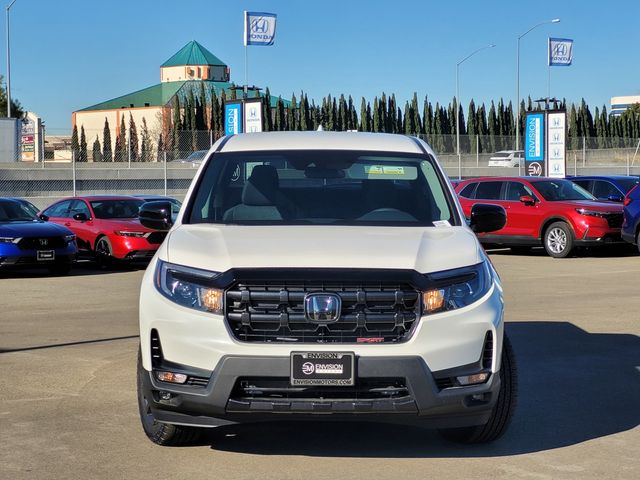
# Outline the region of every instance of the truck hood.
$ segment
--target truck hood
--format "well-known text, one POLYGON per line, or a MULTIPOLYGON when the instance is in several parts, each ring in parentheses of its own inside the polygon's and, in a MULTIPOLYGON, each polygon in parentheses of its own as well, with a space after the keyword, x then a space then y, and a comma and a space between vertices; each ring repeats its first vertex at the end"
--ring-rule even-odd
POLYGON ((409 269, 424 273, 446 270, 479 263, 481 259, 480 247, 474 234, 467 227, 359 227, 325 226, 227 226, 197 224, 177 226, 170 234, 165 243, 166 260, 172 263, 221 272, 234 268, 364 268, 409 269))

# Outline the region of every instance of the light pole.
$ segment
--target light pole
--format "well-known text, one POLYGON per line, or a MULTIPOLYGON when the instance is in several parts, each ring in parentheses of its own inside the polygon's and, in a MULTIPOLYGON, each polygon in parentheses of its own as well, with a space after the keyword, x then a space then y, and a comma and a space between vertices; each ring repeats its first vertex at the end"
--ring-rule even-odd
POLYGON ((460 133, 459 112, 460 108, 459 85, 459 66, 464 62, 482 50, 495 47, 495 44, 489 44, 474 51, 468 55, 456 64, 456 148, 458 159, 458 167, 459 179, 461 179, 462 167, 460 148, 460 133))
POLYGON ((17 0, 12 0, 6 8, 6 42, 7 74, 7 118, 11 118, 11 87, 10 62, 10 36, 9 25, 10 27, 9 19, 10 9, 17 0))
MULTIPOLYGON (((553 23, 560 23, 559 17, 551 20, 541 22, 535 25, 525 32, 517 37, 517 83, 516 87, 517 95, 515 109, 516 133, 516 143, 515 145, 516 155, 520 145, 519 146, 520 110, 519 77, 520 65, 520 40, 529 33, 536 28, 543 25, 553 23)), ((521 175, 522 161, 518 161, 519 175, 521 175)))

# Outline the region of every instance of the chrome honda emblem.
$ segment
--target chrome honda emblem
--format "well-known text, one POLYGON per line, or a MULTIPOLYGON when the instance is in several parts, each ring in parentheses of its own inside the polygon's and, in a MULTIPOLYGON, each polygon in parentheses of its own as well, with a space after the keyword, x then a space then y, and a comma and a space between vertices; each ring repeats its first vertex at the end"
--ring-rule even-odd
POLYGON ((319 323, 330 323, 338 321, 340 317, 342 305, 341 298, 339 295, 330 293, 312 293, 305 296, 304 304, 305 316, 310 322, 319 323))
POLYGON ((39 244, 42 246, 47 246, 48 244, 48 239, 44 238, 45 239, 39 239, 39 244))

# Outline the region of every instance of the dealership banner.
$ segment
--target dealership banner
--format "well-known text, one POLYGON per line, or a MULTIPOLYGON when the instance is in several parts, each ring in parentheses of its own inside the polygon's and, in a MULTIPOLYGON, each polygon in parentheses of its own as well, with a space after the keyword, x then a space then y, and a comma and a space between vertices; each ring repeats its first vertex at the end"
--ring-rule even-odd
POLYGON ((244 132, 248 133, 261 132, 262 130, 262 98, 256 98, 254 99, 247 99, 244 103, 244 132))
POLYGON ((566 111, 551 111, 547 113, 547 175, 551 177, 564 178, 566 174, 566 111))
POLYGON ((258 12, 252 12, 244 11, 244 46, 252 45, 269 46, 274 44, 277 14, 258 12))
POLYGON ((242 112, 242 100, 237 101, 231 101, 225 102, 224 109, 224 127, 225 135, 232 135, 244 132, 243 131, 242 112))
POLYGON ((548 66, 569 66, 572 64, 573 54, 573 39, 553 38, 548 38, 548 66))
POLYGON ((524 163, 527 174, 536 177, 544 175, 544 154, 545 150, 544 145, 544 113, 527 113, 524 130, 524 163))

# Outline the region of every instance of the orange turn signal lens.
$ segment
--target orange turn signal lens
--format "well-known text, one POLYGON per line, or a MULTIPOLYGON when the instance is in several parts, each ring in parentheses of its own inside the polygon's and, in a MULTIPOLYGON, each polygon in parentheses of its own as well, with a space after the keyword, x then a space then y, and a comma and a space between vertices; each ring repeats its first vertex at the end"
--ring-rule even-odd
POLYGON ((426 291, 422 293, 423 299, 423 307, 425 313, 433 313, 439 311, 443 308, 444 304, 444 290, 440 289, 426 291))
POLYGON ((183 374, 176 373, 163 371, 158 371, 160 372, 156 372, 156 378, 161 381, 164 382, 183 384, 187 381, 187 375, 183 374))
POLYGON ((202 288, 200 291, 202 305, 210 312, 215 313, 222 313, 223 305, 223 291, 216 289, 208 289, 202 288))

